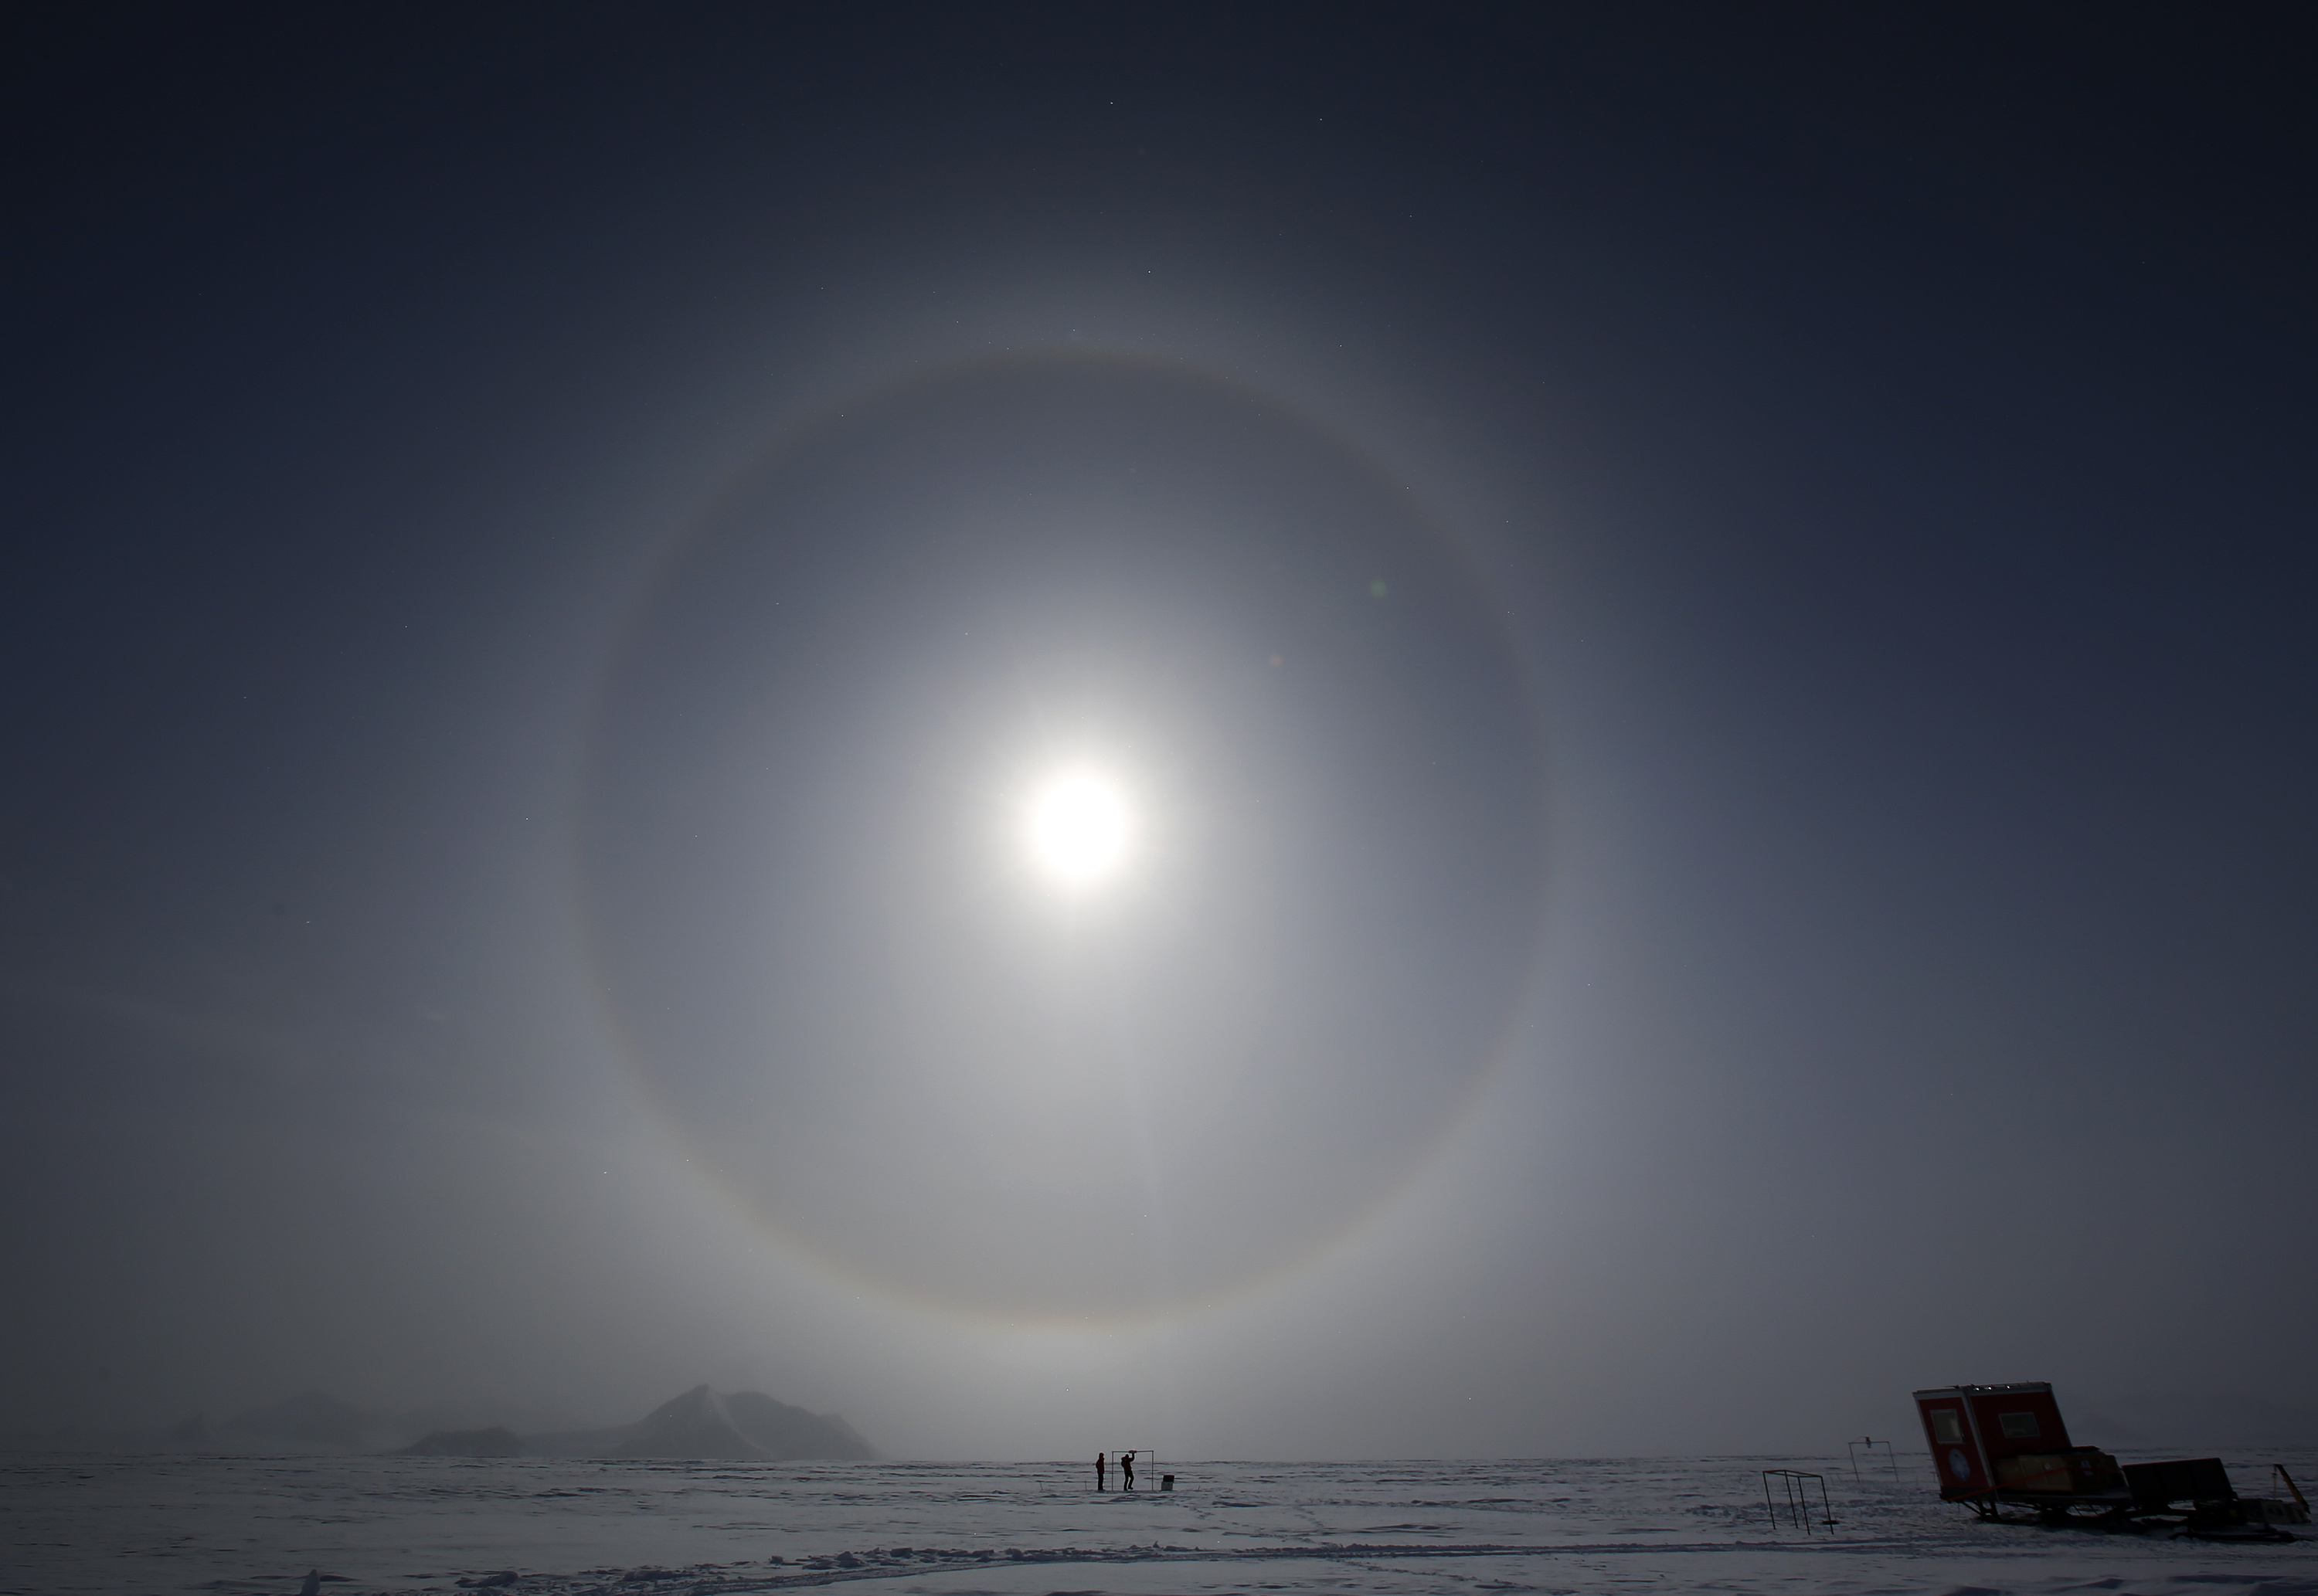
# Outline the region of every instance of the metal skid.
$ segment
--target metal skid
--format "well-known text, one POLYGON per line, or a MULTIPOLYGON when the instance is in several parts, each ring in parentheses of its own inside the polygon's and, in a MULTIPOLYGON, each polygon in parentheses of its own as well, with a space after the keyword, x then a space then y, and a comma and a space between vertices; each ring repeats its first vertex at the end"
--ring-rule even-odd
POLYGON ((2279 1527, 2284 1522, 2309 1522, 2308 1505, 2281 1466, 2273 1474, 2284 1477, 2291 1499, 2240 1498, 2223 1475, 2200 1484, 2196 1493, 2165 1494, 2162 1487, 2071 1493, 1994 1490, 1959 1499, 1984 1521, 2014 1525, 2144 1533, 2170 1529, 2175 1538, 2244 1542, 2284 1542, 2300 1539, 2279 1527))

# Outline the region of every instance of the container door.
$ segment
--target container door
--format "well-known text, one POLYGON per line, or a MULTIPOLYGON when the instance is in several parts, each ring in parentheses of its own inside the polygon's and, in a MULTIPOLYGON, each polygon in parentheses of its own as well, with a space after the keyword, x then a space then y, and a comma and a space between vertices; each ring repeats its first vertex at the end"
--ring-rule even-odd
POLYGON ((1950 1500, 1978 1493, 1989 1488, 1991 1481, 1962 1396, 1919 1399, 1918 1404, 1931 1453, 1939 1475, 1942 1498, 1950 1500))

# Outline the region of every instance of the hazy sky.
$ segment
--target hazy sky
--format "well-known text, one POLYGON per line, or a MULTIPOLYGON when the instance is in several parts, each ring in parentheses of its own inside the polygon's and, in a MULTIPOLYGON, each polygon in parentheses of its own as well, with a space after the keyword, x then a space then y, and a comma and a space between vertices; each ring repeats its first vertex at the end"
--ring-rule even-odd
POLYGON ((901 1456, 1601 1454, 1822 1448, 1906 1426, 1914 1386, 2048 1378, 2069 1406, 2229 1391, 2312 1406, 2313 1036, 2318 1036, 2311 121, 2301 8, 1616 5, 1453 10, 657 6, 50 9, 13 17, 5 674, 3 1428, 211 1417, 301 1389, 520 1424, 616 1421, 701 1380, 834 1411, 901 1456))

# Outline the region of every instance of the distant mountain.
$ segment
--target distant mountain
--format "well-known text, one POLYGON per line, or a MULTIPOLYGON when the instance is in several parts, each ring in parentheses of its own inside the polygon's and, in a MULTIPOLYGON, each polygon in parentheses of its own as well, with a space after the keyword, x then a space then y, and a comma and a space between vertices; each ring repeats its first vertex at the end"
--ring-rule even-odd
POLYGON ((433 1431, 409 1446, 400 1448, 400 1455, 476 1457, 512 1457, 524 1456, 526 1450, 523 1439, 503 1426, 480 1430, 433 1431))
POLYGON ((280 1402, 247 1410, 218 1426, 217 1438, 232 1446, 271 1443, 306 1447, 360 1447, 372 1440, 382 1421, 379 1417, 322 1393, 308 1392, 280 1402))
POLYGON ((866 1440, 838 1415, 815 1415, 804 1409, 780 1403, 758 1392, 735 1393, 723 1398, 727 1414, 736 1429, 772 1457, 779 1460, 817 1458, 867 1460, 876 1455, 866 1440))
POLYGON ((818 1415, 752 1391, 723 1395, 704 1384, 666 1402, 637 1422, 607 1430, 535 1434, 523 1437, 525 1450, 531 1455, 638 1457, 713 1457, 743 1459, 869 1459, 876 1455, 866 1440, 838 1415, 818 1415))
POLYGON ((611 1455, 624 1457, 690 1457, 767 1458, 772 1455, 742 1432, 722 1397, 704 1384, 661 1404, 638 1423, 626 1428, 611 1455))
POLYGON ((721 1395, 704 1384, 660 1405, 643 1420, 623 1430, 611 1455, 630 1457, 657 1457, 759 1458, 779 1460, 810 1458, 868 1458, 874 1455, 864 1439, 840 1418, 819 1416, 753 1391, 721 1395))
POLYGON ((721 1394, 704 1384, 666 1402, 635 1422, 598 1430, 520 1433, 508 1421, 478 1427, 476 1419, 499 1416, 488 1409, 436 1407, 431 1413, 380 1414, 317 1391, 248 1409, 214 1425, 196 1414, 170 1424, 115 1430, 63 1428, 0 1438, 0 1443, 40 1449, 132 1451, 175 1450, 229 1453, 395 1451, 407 1456, 724 1458, 776 1461, 808 1459, 867 1460, 876 1456, 867 1441, 837 1414, 819 1415, 753 1391, 721 1394))
POLYGON ((614 1456, 632 1426, 584 1430, 526 1433, 519 1438, 526 1456, 574 1457, 603 1457, 614 1456))

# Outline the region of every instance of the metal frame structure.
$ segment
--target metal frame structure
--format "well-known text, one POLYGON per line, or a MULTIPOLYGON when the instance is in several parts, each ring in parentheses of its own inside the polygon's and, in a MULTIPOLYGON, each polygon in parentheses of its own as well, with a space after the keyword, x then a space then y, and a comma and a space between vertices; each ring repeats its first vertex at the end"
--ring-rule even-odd
POLYGON ((1897 1486, 1900 1480, 1893 1444, 1889 1440, 1877 1440, 1871 1437, 1864 1437, 1857 1440, 1846 1442, 1846 1448, 1855 1485, 1864 1485, 1860 1465, 1860 1455, 1864 1449, 1871 1462, 1878 1448, 1886 1458, 1891 1483, 1897 1486))
POLYGON ((1817 1525, 1828 1528, 1832 1535, 1838 1521, 1833 1515, 1822 1474, 1783 1468, 1762 1470, 1766 1511, 1774 1531, 1780 1527, 1779 1504, 1773 1500, 1772 1481, 1778 1478, 1783 1490, 1785 1507, 1792 1523, 1807 1535, 1815 1533, 1814 1521, 1810 1519, 1808 1500, 1812 1483, 1816 1483, 1821 1500, 1817 1525))

